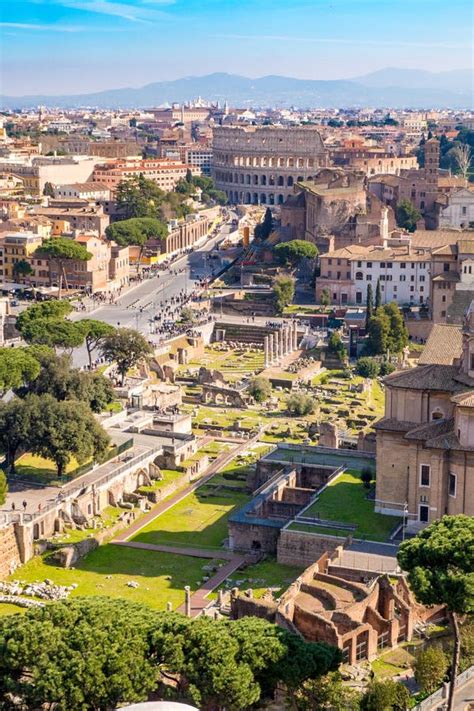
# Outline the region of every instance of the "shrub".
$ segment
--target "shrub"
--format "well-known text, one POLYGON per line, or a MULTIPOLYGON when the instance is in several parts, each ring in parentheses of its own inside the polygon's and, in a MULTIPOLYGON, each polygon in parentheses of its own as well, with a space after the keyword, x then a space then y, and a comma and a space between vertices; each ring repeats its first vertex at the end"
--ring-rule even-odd
POLYGON ((396 370, 396 366, 394 364, 387 361, 383 361, 380 366, 380 376, 384 376, 388 375, 396 370))
POLYGON ((378 376, 380 372, 380 365, 376 359, 369 357, 362 357, 357 360, 356 366, 356 370, 357 374, 363 377, 370 378, 374 378, 378 376))
POLYGON ((437 690, 441 685, 445 677, 449 663, 445 653, 440 646, 434 645, 420 652, 417 657, 414 666, 415 678, 420 687, 420 691, 430 694, 437 690))
POLYGON ((256 402, 264 402, 270 397, 272 389, 271 385, 268 379, 261 377, 256 377, 251 380, 248 390, 248 393, 253 397, 256 402))
POLYGON ((314 399, 309 395, 302 393, 296 393, 289 396, 286 402, 287 409, 290 414, 296 416, 301 416, 310 414, 314 411, 316 404, 314 399))
POLYGON ((364 467, 362 470, 361 474, 361 478, 364 484, 364 487, 368 489, 370 488, 372 480, 375 478, 374 473, 374 471, 369 467, 364 467))

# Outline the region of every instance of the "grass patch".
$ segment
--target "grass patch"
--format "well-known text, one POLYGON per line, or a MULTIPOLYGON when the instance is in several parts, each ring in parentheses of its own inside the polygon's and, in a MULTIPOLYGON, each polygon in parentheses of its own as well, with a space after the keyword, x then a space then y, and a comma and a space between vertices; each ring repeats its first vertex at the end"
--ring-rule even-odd
POLYGON ((3 617, 15 614, 21 613, 25 613, 27 609, 10 603, 0 603, 0 617, 3 617))
POLYGON ((374 502, 366 499, 367 492, 362 482, 360 472, 352 470, 345 472, 330 483, 315 503, 306 511, 305 515, 319 517, 323 519, 355 524, 357 528, 354 535, 357 538, 364 538, 377 541, 386 541, 397 522, 396 518, 374 513, 374 502))
POLYGON ((53 539, 56 543, 76 543, 83 540, 88 537, 100 532, 115 525, 120 517, 124 512, 124 510, 113 506, 108 506, 103 511, 100 517, 96 517, 96 521, 101 521, 102 525, 95 528, 91 527, 84 529, 86 530, 74 529, 67 530, 65 533, 58 537, 53 539))
MULTIPOLYGON (((250 498, 243 493, 223 490, 216 495, 211 494, 209 489, 200 487, 170 509, 152 521, 131 540, 146 543, 211 548, 219 548, 227 535, 227 519, 233 510, 243 505, 250 498)), ((214 483, 212 478, 208 484, 214 483)))
POLYGON ((66 585, 79 584, 70 596, 85 596, 96 595, 130 600, 146 604, 155 609, 165 609, 167 601, 172 602, 175 608, 184 602, 184 586, 189 584, 194 592, 205 574, 203 567, 210 564, 211 560, 128 548, 111 544, 105 544, 92 552, 72 569, 67 570, 50 564, 48 556, 36 557, 16 571, 11 578, 28 582, 41 581, 48 578, 57 584, 66 585), (133 580, 139 584, 139 588, 129 588, 126 583, 133 580))
MULTIPOLYGON (((303 572, 304 568, 300 567, 284 565, 277 563, 275 558, 269 558, 261 562, 250 566, 242 570, 237 571, 230 576, 228 580, 231 581, 231 585, 222 585, 221 588, 228 589, 237 585, 243 590, 252 589, 255 598, 261 598, 268 588, 273 588, 274 597, 278 597, 282 595, 293 581, 303 572)), ((209 596, 212 598, 217 596, 217 590, 209 596)))
MULTIPOLYGON (((25 478, 34 479, 57 479, 57 469, 55 464, 52 460, 44 458, 40 456, 29 453, 25 453, 18 458, 15 463, 15 470, 17 475, 25 478)), ((79 462, 72 456, 65 469, 65 474, 72 474, 79 466, 79 462)))

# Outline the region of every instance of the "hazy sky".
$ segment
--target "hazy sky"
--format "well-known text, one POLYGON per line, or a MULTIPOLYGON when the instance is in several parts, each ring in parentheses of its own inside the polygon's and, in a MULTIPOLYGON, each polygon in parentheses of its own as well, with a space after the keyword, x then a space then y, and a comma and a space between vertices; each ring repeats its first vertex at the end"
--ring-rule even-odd
POLYGON ((1 13, 0 32, 0 93, 15 95, 39 93, 74 93, 126 86, 140 86, 153 81, 224 71, 254 77, 270 74, 319 79, 347 78, 389 66, 438 70, 472 67, 473 19, 473 0, 312 0, 0 0, 1 13))

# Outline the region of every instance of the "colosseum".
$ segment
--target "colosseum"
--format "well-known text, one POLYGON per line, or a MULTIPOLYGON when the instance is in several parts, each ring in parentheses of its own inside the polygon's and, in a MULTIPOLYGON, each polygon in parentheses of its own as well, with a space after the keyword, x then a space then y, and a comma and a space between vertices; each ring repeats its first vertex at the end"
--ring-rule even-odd
POLYGON ((296 182, 309 179, 321 168, 329 165, 329 158, 318 130, 313 126, 282 127, 266 126, 257 126, 235 127, 220 126, 214 128, 213 139, 213 166, 212 173, 217 188, 224 191, 231 203, 264 204, 271 205, 283 203, 287 196, 293 193, 293 186, 296 182))

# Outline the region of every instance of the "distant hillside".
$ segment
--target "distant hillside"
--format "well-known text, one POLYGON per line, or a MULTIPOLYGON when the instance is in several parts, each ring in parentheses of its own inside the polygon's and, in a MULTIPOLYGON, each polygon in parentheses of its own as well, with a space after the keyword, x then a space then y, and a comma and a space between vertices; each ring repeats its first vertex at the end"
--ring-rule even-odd
POLYGON ((279 76, 266 76, 254 79, 232 74, 216 73, 199 77, 187 77, 171 81, 155 82, 139 88, 121 88, 89 94, 52 96, 42 95, 16 97, 0 96, 0 107, 9 109, 34 107, 40 105, 63 108, 86 107, 111 108, 143 108, 160 105, 169 102, 184 102, 200 96, 209 101, 226 101, 235 106, 320 108, 331 107, 361 107, 428 108, 432 107, 471 108, 474 104, 473 97, 472 74, 467 70, 434 74, 429 72, 388 68, 353 80, 305 80, 279 76))

